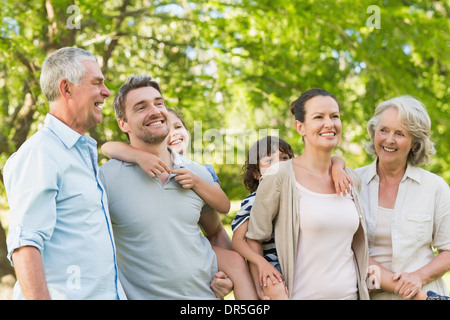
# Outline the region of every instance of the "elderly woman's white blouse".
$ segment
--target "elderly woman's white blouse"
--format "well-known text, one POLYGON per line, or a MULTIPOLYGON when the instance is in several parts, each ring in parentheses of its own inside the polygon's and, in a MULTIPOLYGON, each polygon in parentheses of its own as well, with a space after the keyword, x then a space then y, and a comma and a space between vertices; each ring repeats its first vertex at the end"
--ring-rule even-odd
MULTIPOLYGON (((419 167, 408 165, 399 187, 392 218, 391 234, 392 238, 392 269, 393 273, 402 272, 412 272, 422 267, 431 261, 434 257, 433 247, 438 250, 450 250, 450 189, 448 184, 440 177, 419 167)), ((369 165, 356 170, 362 179, 361 200, 366 218, 369 248, 374 247, 374 235, 377 224, 378 212, 378 202, 379 180, 376 169, 376 161, 369 165)), ((442 295, 450 295, 444 282, 442 277, 423 286, 423 290, 431 290, 442 295)), ((392 294, 390 298, 397 299, 396 295, 392 294)))

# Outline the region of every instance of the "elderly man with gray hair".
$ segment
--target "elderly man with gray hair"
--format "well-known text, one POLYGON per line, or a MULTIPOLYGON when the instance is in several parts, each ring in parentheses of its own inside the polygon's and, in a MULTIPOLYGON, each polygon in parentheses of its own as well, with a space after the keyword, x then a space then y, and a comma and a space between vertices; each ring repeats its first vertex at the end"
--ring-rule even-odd
POLYGON ((44 126, 24 143, 8 160, 4 168, 4 179, 10 210, 10 226, 7 241, 9 258, 14 265, 18 281, 14 290, 14 298, 37 299, 121 299, 124 294, 118 278, 115 248, 109 216, 106 193, 98 178, 97 152, 96 141, 84 133, 102 120, 101 105, 110 93, 104 82, 104 77, 94 56, 86 50, 67 47, 58 50, 47 57, 42 66, 41 87, 49 102, 50 110, 46 117, 44 126))

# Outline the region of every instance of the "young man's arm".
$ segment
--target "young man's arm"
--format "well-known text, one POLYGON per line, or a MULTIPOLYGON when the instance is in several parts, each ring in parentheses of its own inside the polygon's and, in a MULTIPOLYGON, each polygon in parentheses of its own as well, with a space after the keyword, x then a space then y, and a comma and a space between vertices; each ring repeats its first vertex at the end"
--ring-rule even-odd
MULTIPOLYGON (((220 217, 216 211, 212 210, 211 212, 205 213, 200 216, 199 224, 212 246, 217 246, 226 249, 231 249, 231 242, 222 224, 220 217)), ((218 271, 215 275, 214 279, 212 280, 211 287, 217 298, 222 298, 233 290, 233 283, 229 277, 222 271, 218 271)))

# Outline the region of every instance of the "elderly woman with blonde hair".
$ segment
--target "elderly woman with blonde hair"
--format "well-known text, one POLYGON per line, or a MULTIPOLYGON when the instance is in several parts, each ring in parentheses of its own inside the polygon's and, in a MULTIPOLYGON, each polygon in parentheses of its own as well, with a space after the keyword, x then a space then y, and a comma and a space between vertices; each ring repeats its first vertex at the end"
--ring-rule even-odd
POLYGON ((436 152, 430 137, 431 122, 424 105, 411 96, 400 96, 381 103, 376 107, 374 116, 367 125, 371 140, 366 150, 376 155, 376 159, 371 165, 356 169, 362 180, 361 200, 366 218, 371 269, 380 281, 379 290, 371 290, 371 299, 445 299, 448 291, 442 277, 450 268, 450 190, 448 184, 440 177, 419 167, 429 162, 429 156, 436 152))

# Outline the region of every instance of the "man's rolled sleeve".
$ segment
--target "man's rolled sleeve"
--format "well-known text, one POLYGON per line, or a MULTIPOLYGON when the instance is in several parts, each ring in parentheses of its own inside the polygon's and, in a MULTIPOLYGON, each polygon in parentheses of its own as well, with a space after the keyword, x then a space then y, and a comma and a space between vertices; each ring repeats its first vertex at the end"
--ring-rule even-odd
POLYGON ((9 159, 4 168, 4 181, 10 209, 10 214, 9 231, 7 239, 8 258, 13 265, 12 257, 14 250, 26 246, 34 246, 42 252, 44 248, 44 242, 51 237, 56 221, 56 204, 55 200, 57 192, 57 184, 55 174, 55 163, 41 153, 28 150, 19 155, 15 155, 9 159))
POLYGON ((15 250, 19 248, 27 246, 31 246, 35 247, 42 253, 44 245, 44 239, 41 234, 33 232, 23 232, 21 225, 16 225, 13 230, 9 230, 7 241, 8 253, 7 258, 11 261, 11 265, 14 266, 13 260, 12 259, 12 255, 15 250))

